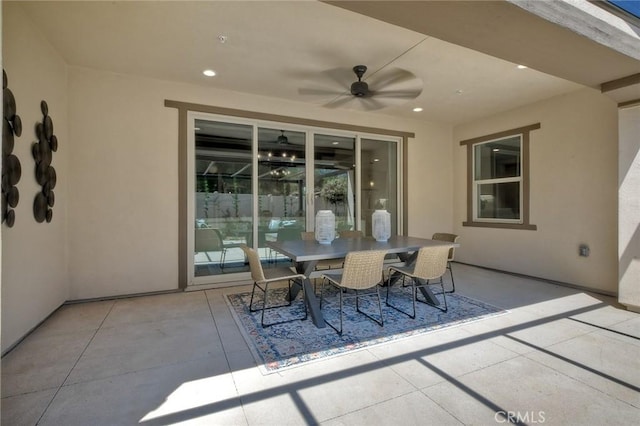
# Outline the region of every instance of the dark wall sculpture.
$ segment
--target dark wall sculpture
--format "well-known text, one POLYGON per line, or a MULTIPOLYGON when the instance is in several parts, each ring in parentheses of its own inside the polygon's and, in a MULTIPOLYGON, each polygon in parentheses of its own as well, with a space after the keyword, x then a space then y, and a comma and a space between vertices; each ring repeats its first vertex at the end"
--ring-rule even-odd
POLYGON ((36 163, 35 171, 38 184, 43 188, 36 196, 34 202, 34 216, 37 222, 41 223, 45 220, 51 222, 53 213, 52 208, 55 202, 55 196, 53 190, 56 186, 57 176, 54 167, 51 165, 53 153, 57 151, 58 147, 58 142, 57 138, 53 133, 53 122, 51 118, 48 114, 48 106, 44 99, 41 103, 41 110, 43 114, 43 122, 36 125, 36 133, 38 140, 32 146, 32 154, 36 163))
POLYGON ((3 115, 2 152, 3 158, 1 180, 2 195, 1 198, 1 211, 2 219, 9 227, 13 227, 15 220, 15 211, 12 209, 17 206, 19 199, 19 192, 16 186, 20 179, 21 175, 21 165, 19 160, 16 156, 12 154, 15 141, 13 136, 20 137, 22 132, 22 123, 20 118, 16 113, 17 109, 14 95, 8 87, 8 78, 3 68, 3 115))

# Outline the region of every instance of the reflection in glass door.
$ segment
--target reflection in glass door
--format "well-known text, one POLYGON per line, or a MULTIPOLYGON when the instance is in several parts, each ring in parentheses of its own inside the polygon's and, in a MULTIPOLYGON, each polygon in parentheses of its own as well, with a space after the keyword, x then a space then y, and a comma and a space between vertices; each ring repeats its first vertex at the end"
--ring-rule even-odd
POLYGON ((245 280, 249 277, 249 266, 240 245, 246 244, 257 249, 266 269, 286 259, 267 248, 268 241, 300 239, 302 231, 313 231, 315 214, 320 210, 330 210, 336 215, 336 231, 359 230, 371 236, 371 216, 375 209, 385 209, 391 213, 393 234, 397 233, 400 214, 398 173, 399 141, 378 139, 332 130, 317 132, 309 128, 288 126, 202 114, 195 114, 191 123, 193 130, 189 168, 191 192, 188 212, 193 228, 188 228, 188 242, 193 254, 189 272, 194 284, 226 283, 245 280))
POLYGON ((356 189, 355 172, 356 164, 355 137, 349 137, 320 134, 314 134, 314 215, 320 210, 331 210, 336 215, 336 232, 358 229, 355 222, 356 212, 356 189))
POLYGON ((257 236, 257 246, 262 260, 277 261, 277 254, 266 247, 266 241, 301 239, 301 233, 306 227, 305 221, 306 167, 305 141, 307 136, 303 132, 259 127, 258 132, 258 198, 257 202, 259 217, 257 236))
POLYGON ((362 138, 361 144, 361 221, 366 225, 362 228, 366 235, 371 235, 371 222, 373 212, 377 209, 387 210, 391 215, 391 225, 392 235, 396 235, 398 228, 398 192, 399 188, 398 177, 398 144, 391 141, 375 140, 362 138))
POLYGON ((252 140, 253 126, 196 119, 194 124, 195 138, 195 162, 194 166, 195 180, 194 273, 195 277, 241 272, 248 270, 243 253, 239 246, 243 243, 250 243, 253 226, 252 171, 252 140))

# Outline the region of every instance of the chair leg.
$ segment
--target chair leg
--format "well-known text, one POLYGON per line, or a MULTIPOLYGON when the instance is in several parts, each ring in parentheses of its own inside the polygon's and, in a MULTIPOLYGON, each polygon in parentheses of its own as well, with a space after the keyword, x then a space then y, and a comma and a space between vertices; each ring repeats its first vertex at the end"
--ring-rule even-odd
MULTIPOLYGON (((307 304, 306 300, 304 283, 300 283, 300 287, 302 292, 302 300, 304 308, 304 317, 300 320, 306 320, 308 317, 307 304)), ((293 301, 292 292, 291 293, 292 284, 292 280, 288 280, 288 295, 289 305, 291 305, 293 301)))
POLYGON ((269 309, 291 306, 293 302, 291 296, 291 280, 289 280, 288 285, 289 299, 287 303, 273 306, 267 306, 268 290, 269 282, 265 283, 265 288, 263 289, 256 283, 254 283, 250 303, 250 312, 256 312, 261 310, 261 326, 264 328, 297 320, 305 321, 308 317, 308 311, 306 302, 304 286, 302 286, 302 300, 304 307, 304 317, 287 320, 271 323, 265 323, 264 318, 265 311, 269 309), (256 286, 264 293, 263 304, 261 309, 253 309, 253 302, 256 286))
POLYGON ((446 292, 449 293, 454 293, 455 291, 455 282, 453 276, 452 267, 451 262, 447 262, 447 269, 449 269, 451 279, 452 283, 452 290, 446 292))
POLYGON ((221 252, 220 264, 220 268, 222 272, 224 269, 224 265, 226 254, 226 250, 224 247, 221 252))
MULTIPOLYGON (((339 309, 340 323, 340 327, 338 328, 332 324, 327 320, 326 315, 324 318, 324 322, 335 331, 337 332, 339 336, 342 336, 343 330, 343 292, 341 287, 335 286, 332 282, 328 282, 332 285, 338 288, 339 298, 339 309)), ((320 308, 322 308, 324 297, 324 285, 327 278, 323 278, 321 288, 320 304, 320 308)))
MULTIPOLYGON (((442 295, 444 304, 444 308, 438 305, 436 305, 426 300, 422 300, 418 298, 418 295, 416 290, 415 296, 415 300, 428 305, 436 308, 443 312, 447 312, 448 308, 446 300, 446 293, 444 290, 444 285, 442 277, 440 277, 440 279, 439 283, 441 287, 442 293, 439 293, 442 295)), ((416 288, 425 287, 429 285, 433 285, 428 282, 428 279, 426 283, 422 285, 416 286, 416 288)))
POLYGON ((268 287, 268 283, 265 284, 264 296, 263 305, 261 315, 261 324, 264 329, 265 327, 264 319, 264 315, 266 308, 267 303, 268 287))
MULTIPOLYGON (((412 292, 411 294, 413 301, 412 299, 413 306, 414 304, 413 311, 413 315, 410 314, 395 306, 389 302, 390 288, 391 288, 390 277, 387 286, 387 291, 385 305, 392 308, 399 312, 400 312, 408 316, 413 319, 415 319, 416 315, 415 314, 415 288, 412 288, 412 292)), ((402 278, 403 282, 401 288, 405 287, 404 279, 405 281, 405 275, 403 275, 402 278)))
MULTIPOLYGON (((329 322, 326 317, 324 319, 325 323, 335 331, 336 331, 339 336, 342 336, 343 330, 343 293, 341 288, 339 288, 339 311, 340 323, 340 327, 338 328, 329 322)), ((322 299, 324 292, 324 279, 321 292, 321 302, 322 304, 322 299)))
POLYGON ((252 292, 250 302, 250 312, 255 312, 258 310, 253 308, 253 303, 255 292, 256 287, 260 288, 261 292, 262 290, 262 289, 255 281, 252 290, 252 292))
MULTIPOLYGON (((378 298, 379 309, 380 315, 380 320, 379 320, 375 318, 371 315, 361 310, 360 311, 358 300, 359 302, 358 292, 356 289, 356 310, 357 312, 362 314, 373 321, 377 324, 381 326, 383 326, 383 320, 381 307, 380 303, 380 299, 379 288, 377 284, 376 287, 376 294, 378 298)), ((367 294, 367 296, 371 296, 371 294, 367 294)))

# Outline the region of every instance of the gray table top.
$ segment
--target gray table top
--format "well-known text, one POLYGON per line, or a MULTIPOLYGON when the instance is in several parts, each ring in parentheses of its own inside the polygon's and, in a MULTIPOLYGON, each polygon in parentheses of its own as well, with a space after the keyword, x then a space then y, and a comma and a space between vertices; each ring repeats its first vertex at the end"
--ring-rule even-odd
POLYGON ((405 236, 393 236, 386 242, 378 242, 371 238, 339 238, 335 240, 330 244, 320 244, 316 241, 297 240, 266 242, 266 246, 290 258, 296 262, 304 262, 340 258, 345 257, 348 253, 353 251, 374 250, 384 250, 388 253, 403 253, 417 250, 425 246, 440 246, 459 247, 458 243, 447 242, 415 237, 405 236))

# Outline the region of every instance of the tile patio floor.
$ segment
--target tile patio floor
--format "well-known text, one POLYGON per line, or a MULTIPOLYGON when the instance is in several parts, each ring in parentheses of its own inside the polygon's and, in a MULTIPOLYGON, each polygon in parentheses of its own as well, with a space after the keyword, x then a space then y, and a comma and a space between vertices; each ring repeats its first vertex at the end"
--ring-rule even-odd
POLYGON ((610 425, 637 424, 640 419, 640 315, 617 308, 614 299, 535 280, 454 264, 458 292, 510 310, 510 314, 383 345, 265 376, 261 374, 222 297, 230 288, 65 305, 2 359, 2 425, 157 425, 178 424, 227 425, 387 425, 491 425, 507 423, 502 413, 523 424, 570 425, 610 425))

